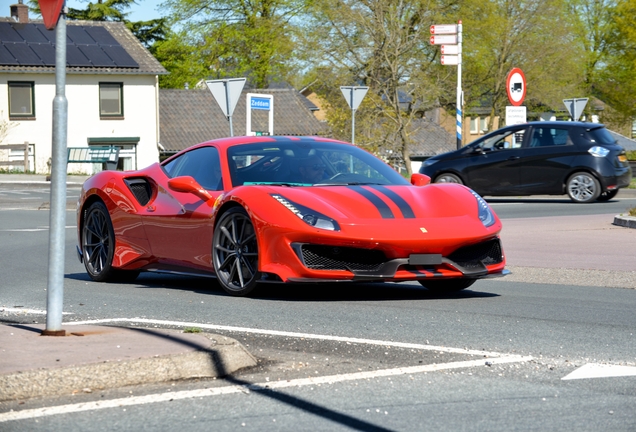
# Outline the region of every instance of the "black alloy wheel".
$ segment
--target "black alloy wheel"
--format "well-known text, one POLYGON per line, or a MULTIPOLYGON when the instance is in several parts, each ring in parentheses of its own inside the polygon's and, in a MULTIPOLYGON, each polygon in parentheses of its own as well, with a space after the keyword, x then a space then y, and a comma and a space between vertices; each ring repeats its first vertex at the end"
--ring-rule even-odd
POLYGON ((223 289, 229 294, 235 296, 245 296, 250 294, 256 287, 257 282, 260 276, 258 271, 258 248, 255 230, 249 216, 243 208, 233 207, 222 215, 214 230, 213 243, 213 263, 217 278, 223 289))
POLYGON ((465 289, 469 287, 475 283, 477 279, 460 278, 455 279, 439 280, 431 280, 427 279, 423 280, 419 280, 420 284, 427 289, 434 292, 439 293, 451 293, 460 291, 465 289))
POLYGON ((115 237, 112 223, 107 208, 102 202, 99 201, 92 204, 84 213, 82 236, 82 243, 83 261, 88 274, 92 279, 99 282, 114 281, 132 281, 139 275, 139 271, 129 271, 119 270, 112 267, 115 245, 115 237))

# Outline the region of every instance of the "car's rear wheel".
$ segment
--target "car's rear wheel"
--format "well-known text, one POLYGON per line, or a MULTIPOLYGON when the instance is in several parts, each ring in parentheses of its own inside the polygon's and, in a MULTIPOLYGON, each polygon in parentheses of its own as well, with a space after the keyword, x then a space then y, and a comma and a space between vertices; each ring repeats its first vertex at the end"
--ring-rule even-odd
POLYGON ((245 296, 251 293, 255 288, 259 277, 258 268, 258 248, 255 229, 248 215, 243 208, 235 207, 223 214, 215 228, 213 239, 213 263, 217 278, 223 289, 229 294, 235 296, 245 296))
POLYGON ((450 183, 463 184, 463 182, 457 175, 450 173, 443 173, 436 177, 436 178, 434 182, 437 183, 450 183))
POLYGON ((588 203, 596 200, 599 196, 601 192, 600 184, 594 176, 586 172, 577 172, 571 176, 567 181, 566 188, 568 196, 574 201, 578 203, 588 203))
POLYGON ((92 279, 99 282, 114 281, 133 281, 139 275, 139 271, 128 271, 116 269, 112 267, 115 245, 115 237, 112 222, 108 211, 105 205, 100 201, 91 204, 84 214, 82 233, 82 245, 83 261, 88 274, 92 279))
POLYGON ((601 193, 597 199, 597 200, 601 202, 605 202, 610 200, 616 196, 619 190, 615 189, 616 190, 609 190, 601 193))
POLYGON ((437 280, 419 280, 420 284, 427 289, 439 293, 449 293, 456 292, 460 291, 469 287, 475 283, 476 279, 458 278, 457 279, 437 280))

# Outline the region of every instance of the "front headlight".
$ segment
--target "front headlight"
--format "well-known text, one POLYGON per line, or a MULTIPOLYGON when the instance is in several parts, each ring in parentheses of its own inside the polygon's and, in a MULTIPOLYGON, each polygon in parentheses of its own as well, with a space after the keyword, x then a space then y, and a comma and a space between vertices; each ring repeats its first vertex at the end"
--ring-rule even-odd
POLYGON ((281 195, 277 194, 271 194, 271 196, 306 223, 311 226, 322 229, 334 231, 339 231, 340 229, 338 223, 331 218, 307 207, 294 202, 287 199, 281 195))
POLYGON ((596 157, 603 157, 607 156, 610 152, 607 148, 599 146, 594 146, 587 151, 592 155, 596 157))
POLYGON ((480 220, 486 228, 492 226, 495 222, 495 217, 493 212, 488 203, 478 194, 471 189, 470 191, 476 199, 478 204, 478 216, 480 220))

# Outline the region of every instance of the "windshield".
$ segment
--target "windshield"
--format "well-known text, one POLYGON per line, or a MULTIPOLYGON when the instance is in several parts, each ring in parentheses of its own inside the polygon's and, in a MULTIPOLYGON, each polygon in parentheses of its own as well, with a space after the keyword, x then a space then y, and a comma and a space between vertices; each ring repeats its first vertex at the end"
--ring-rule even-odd
POLYGON ((233 146, 228 149, 228 158, 233 186, 256 184, 272 184, 290 186, 315 186, 365 184, 394 185, 409 185, 408 181, 385 163, 369 153, 355 146, 342 144, 314 141, 291 141, 285 142, 276 142, 248 144, 233 146))

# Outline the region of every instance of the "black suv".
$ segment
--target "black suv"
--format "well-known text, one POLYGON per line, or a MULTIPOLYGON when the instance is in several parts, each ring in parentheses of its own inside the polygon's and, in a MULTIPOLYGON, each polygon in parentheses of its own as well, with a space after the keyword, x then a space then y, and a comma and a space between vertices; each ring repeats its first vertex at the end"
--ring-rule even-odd
POLYGON ((618 189, 630 185, 632 173, 623 147, 619 146, 604 125, 595 123, 559 121, 545 122, 541 121, 509 126, 490 133, 458 150, 434 156, 423 162, 420 172, 430 177, 434 183, 451 182, 465 184, 481 195, 501 196, 554 195, 568 194, 573 201, 583 203, 609 200, 618 194, 618 189))

